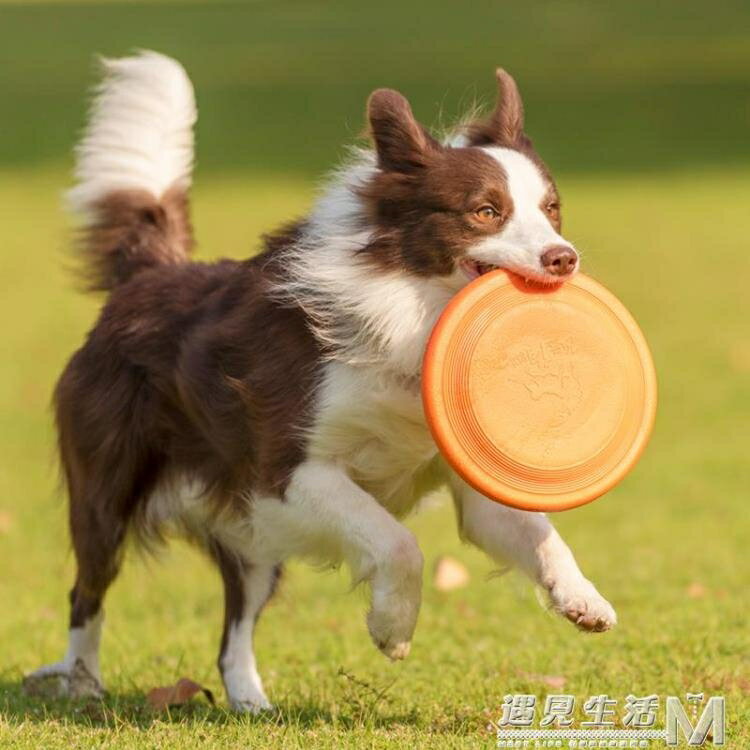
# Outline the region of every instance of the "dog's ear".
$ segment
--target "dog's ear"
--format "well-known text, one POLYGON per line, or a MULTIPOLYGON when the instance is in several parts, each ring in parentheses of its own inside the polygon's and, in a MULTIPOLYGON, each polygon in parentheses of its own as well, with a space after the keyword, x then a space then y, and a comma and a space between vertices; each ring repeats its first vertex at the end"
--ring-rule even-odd
POLYGON ((498 87, 498 99, 494 110, 488 119, 470 124, 467 129, 467 133, 470 144, 475 146, 494 145, 509 147, 517 147, 531 144, 524 132, 524 112, 523 103, 516 83, 512 76, 503 69, 499 68, 495 71, 498 87))
POLYGON ((376 149, 379 166, 382 170, 407 173, 425 167, 441 149, 440 145, 414 117, 410 106, 405 97, 395 90, 387 89, 378 89, 370 95, 367 105, 367 112, 371 133, 376 149))

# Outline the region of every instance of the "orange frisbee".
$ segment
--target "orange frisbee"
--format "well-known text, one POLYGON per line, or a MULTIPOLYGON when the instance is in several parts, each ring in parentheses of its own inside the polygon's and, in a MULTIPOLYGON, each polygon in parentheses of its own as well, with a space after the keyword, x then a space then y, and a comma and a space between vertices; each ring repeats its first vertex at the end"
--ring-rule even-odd
POLYGON ((472 282, 452 299, 434 328, 425 353, 422 381, 422 394, 427 420, 441 453, 461 477, 481 493, 504 504, 527 510, 556 511, 572 508, 594 500, 616 485, 637 462, 650 436, 655 415, 657 392, 655 371, 647 343, 636 322, 617 298, 595 281, 581 274, 561 285, 542 286, 503 271, 493 271, 472 282))

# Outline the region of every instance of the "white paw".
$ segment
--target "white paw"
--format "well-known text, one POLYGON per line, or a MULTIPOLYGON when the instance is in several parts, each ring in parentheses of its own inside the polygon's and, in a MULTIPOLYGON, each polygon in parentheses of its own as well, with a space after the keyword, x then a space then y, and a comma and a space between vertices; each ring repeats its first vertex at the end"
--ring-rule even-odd
POLYGON ((406 532, 391 545, 389 551, 384 556, 372 581, 372 605, 367 617, 367 625, 374 644, 391 660, 402 660, 408 656, 420 608, 422 576, 424 559, 414 537, 406 532))
POLYGON ((412 634, 415 628, 418 605, 416 609, 412 606, 405 606, 386 608, 373 606, 367 617, 368 629, 373 641, 380 651, 390 659, 395 661, 405 659, 410 651, 412 634))
POLYGON ((582 577, 573 581, 555 581, 549 589, 549 595, 552 608, 557 612, 575 624, 580 629, 591 632, 601 632, 611 629, 617 622, 617 618, 614 608, 598 592, 592 583, 586 579, 582 577))
POLYGON ((72 666, 65 661, 43 666, 23 678, 23 689, 27 694, 50 698, 57 697, 69 697, 73 698, 90 697, 102 698, 105 691, 98 676, 93 675, 82 659, 78 658, 72 666))
POLYGON ((236 712, 257 715, 265 711, 272 711, 274 707, 263 694, 256 694, 251 696, 245 696, 241 698, 229 698, 230 709, 236 712))
POLYGON ((405 658, 409 655, 411 647, 411 641, 407 641, 403 642, 388 643, 385 648, 382 649, 384 654, 390 659, 394 661, 406 659, 405 658))
POLYGON ((254 667, 247 664, 233 664, 229 663, 223 671, 223 679, 230 708, 236 712, 256 715, 264 711, 268 711, 273 709, 264 692, 261 680, 254 667))

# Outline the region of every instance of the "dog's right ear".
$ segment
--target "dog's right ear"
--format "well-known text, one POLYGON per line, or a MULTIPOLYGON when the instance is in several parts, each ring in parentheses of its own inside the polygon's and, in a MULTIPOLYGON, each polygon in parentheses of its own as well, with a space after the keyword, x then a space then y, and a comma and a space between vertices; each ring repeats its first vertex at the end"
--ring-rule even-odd
POLYGON ((469 145, 476 146, 483 146, 490 145, 514 148, 531 145, 524 131, 524 106, 516 83, 511 75, 500 67, 495 72, 497 82, 498 94, 496 106, 488 119, 469 124, 468 129, 469 145))
POLYGON ((410 106, 405 97, 395 90, 387 89, 378 89, 370 95, 367 106, 368 119, 378 159, 378 165, 382 170, 407 173, 427 166, 432 158, 441 150, 441 146, 414 117, 410 106))

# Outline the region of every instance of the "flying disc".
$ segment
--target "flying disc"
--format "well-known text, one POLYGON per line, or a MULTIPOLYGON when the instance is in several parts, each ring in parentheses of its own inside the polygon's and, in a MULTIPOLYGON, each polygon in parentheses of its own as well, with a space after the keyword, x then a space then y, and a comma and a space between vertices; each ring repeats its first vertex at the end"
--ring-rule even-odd
POLYGON ((657 389, 653 361, 642 331, 622 303, 599 283, 580 273, 562 285, 548 286, 529 282, 499 269, 477 278, 452 299, 432 331, 423 362, 422 393, 426 417, 441 454, 462 478, 482 494, 501 503, 526 510, 559 511, 585 504, 606 493, 632 469, 648 442, 655 416, 657 389))

